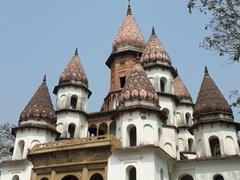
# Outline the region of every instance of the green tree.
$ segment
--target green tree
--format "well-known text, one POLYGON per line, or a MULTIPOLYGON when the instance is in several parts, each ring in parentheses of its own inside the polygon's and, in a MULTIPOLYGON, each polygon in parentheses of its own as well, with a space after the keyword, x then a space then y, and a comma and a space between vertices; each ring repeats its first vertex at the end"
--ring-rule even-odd
POLYGON ((189 0, 188 5, 189 12, 192 13, 193 9, 197 9, 201 12, 210 16, 211 18, 205 27, 205 29, 211 34, 205 38, 201 46, 218 52, 220 56, 225 56, 229 58, 233 62, 240 62, 240 0, 189 0))
POLYGON ((10 151, 14 144, 15 137, 11 134, 12 128, 15 126, 9 123, 5 123, 5 124, 0 125, 0 161, 5 160, 6 160, 10 159, 11 155, 11 151, 10 151))

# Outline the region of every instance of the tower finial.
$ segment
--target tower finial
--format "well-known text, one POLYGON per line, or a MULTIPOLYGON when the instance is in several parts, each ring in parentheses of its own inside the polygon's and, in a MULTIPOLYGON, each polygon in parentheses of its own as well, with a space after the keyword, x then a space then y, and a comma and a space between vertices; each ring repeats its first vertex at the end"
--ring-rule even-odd
POLYGON ((43 78, 42 84, 43 82, 45 85, 46 81, 46 73, 43 78))
POLYGON ((208 74, 208 69, 206 65, 205 68, 205 74, 208 74))
POLYGON ((76 48, 75 51, 74 55, 78 55, 78 48, 76 48))
POLYGON ((152 35, 155 35, 155 27, 153 25, 152 30, 152 35))
POLYGON ((128 6, 127 15, 132 15, 131 9, 131 5, 130 0, 128 0, 128 6))

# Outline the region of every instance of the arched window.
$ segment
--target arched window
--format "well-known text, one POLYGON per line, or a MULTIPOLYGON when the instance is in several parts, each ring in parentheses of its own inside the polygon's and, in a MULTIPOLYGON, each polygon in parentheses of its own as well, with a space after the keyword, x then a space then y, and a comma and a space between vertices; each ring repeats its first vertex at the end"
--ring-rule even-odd
POLYGON ((186 125, 190 126, 191 124, 191 114, 190 113, 186 113, 185 116, 186 121, 186 125))
POLYGON ((91 137, 92 136, 97 136, 97 126, 94 124, 90 124, 92 125, 89 125, 88 131, 88 135, 91 137))
POLYGON ((188 141, 188 148, 189 152, 193 152, 194 150, 194 146, 193 139, 189 138, 188 141))
POLYGON ((222 156, 221 155, 220 144, 219 140, 215 135, 214 137, 210 137, 209 139, 209 143, 212 157, 222 156))
POLYGON ((127 129, 128 133, 128 142, 129 146, 136 146, 137 144, 137 134, 136 127, 133 125, 129 125, 127 129))
POLYGON ((214 176, 213 179, 214 180, 224 180, 223 176, 219 174, 218 174, 214 176))
POLYGON ((111 135, 115 135, 116 137, 116 121, 113 121, 110 125, 110 133, 111 135))
MULTIPOLYGON (((168 121, 170 117, 168 116, 170 116, 170 112, 169 109, 165 108, 162 110, 162 111, 167 118, 168 121)), ((166 122, 165 121, 165 123, 166 123, 166 122)))
POLYGON ((164 77, 163 76, 160 80, 160 92, 166 92, 166 85, 167 79, 164 77))
POLYGON ((25 144, 26 143, 22 140, 18 142, 18 144, 16 152, 16 159, 23 159, 24 150, 25 144))
POLYGON ((18 175, 14 175, 12 179, 13 180, 19 180, 19 176, 18 175))
POLYGON ((108 125, 105 123, 101 123, 99 127, 99 134, 97 135, 101 136, 102 135, 106 135, 108 132, 108 125))
POLYGON ((71 97, 70 104, 70 108, 72 109, 76 109, 77 108, 77 104, 78 98, 76 95, 74 95, 71 97))
POLYGON ((136 180, 137 177, 136 172, 136 168, 134 166, 129 166, 126 170, 126 172, 127 178, 125 179, 130 180, 136 180))
POLYGON ((74 138, 76 126, 75 124, 71 123, 68 127, 68 131, 70 138, 74 138))
POLYGON ((103 176, 99 174, 95 174, 91 176, 90 180, 104 180, 103 176))
POLYGON ((160 174, 160 180, 164 180, 164 172, 162 168, 161 167, 160 174))
POLYGON ((179 177, 179 180, 194 180, 192 176, 190 175, 183 175, 179 177))
POLYGON ((78 180, 78 178, 77 177, 72 175, 67 175, 69 176, 65 176, 65 177, 61 179, 64 180, 78 180))
POLYGON ((45 178, 41 178, 41 180, 50 180, 48 178, 44 177, 45 178))

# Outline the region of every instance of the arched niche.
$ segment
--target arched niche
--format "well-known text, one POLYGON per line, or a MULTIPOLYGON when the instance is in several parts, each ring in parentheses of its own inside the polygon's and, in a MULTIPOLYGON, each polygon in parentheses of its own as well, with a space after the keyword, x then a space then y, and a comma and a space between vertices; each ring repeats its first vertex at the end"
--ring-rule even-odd
POLYGON ((24 140, 20 140, 18 143, 15 157, 17 158, 15 159, 23 159, 24 153, 25 144, 24 140))
POLYGON ((224 148, 225 146, 225 151, 227 155, 235 155, 236 153, 235 148, 235 144, 233 138, 231 136, 227 136, 225 139, 225 144, 224 148))
POLYGON ((144 133, 144 144, 154 144, 154 131, 152 126, 148 124, 144 125, 144 129, 143 127, 144 133))
POLYGON ((30 149, 32 149, 35 145, 40 144, 40 141, 38 140, 34 140, 31 142, 30 149))
POLYGON ((184 151, 184 140, 181 138, 178 139, 178 144, 179 150, 180 152, 184 151))
POLYGON ((173 156, 173 148, 171 143, 165 143, 164 146, 164 150, 171 156, 173 156))
POLYGON ((203 153, 203 142, 200 138, 197 143, 197 149, 196 147, 197 152, 197 156, 200 158, 201 156, 202 158, 204 154, 203 153))

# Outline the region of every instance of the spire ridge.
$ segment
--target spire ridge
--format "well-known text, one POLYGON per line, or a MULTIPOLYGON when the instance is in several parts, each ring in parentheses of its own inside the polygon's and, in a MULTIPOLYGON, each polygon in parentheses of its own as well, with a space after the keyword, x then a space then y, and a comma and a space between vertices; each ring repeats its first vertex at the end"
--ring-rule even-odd
POLYGON ((128 0, 128 6, 127 15, 132 15, 131 6, 130 0, 128 0))
POLYGON ((76 48, 75 51, 74 55, 78 56, 78 48, 76 48))
POLYGON ((43 78, 43 79, 42 83, 46 84, 46 73, 43 78))

